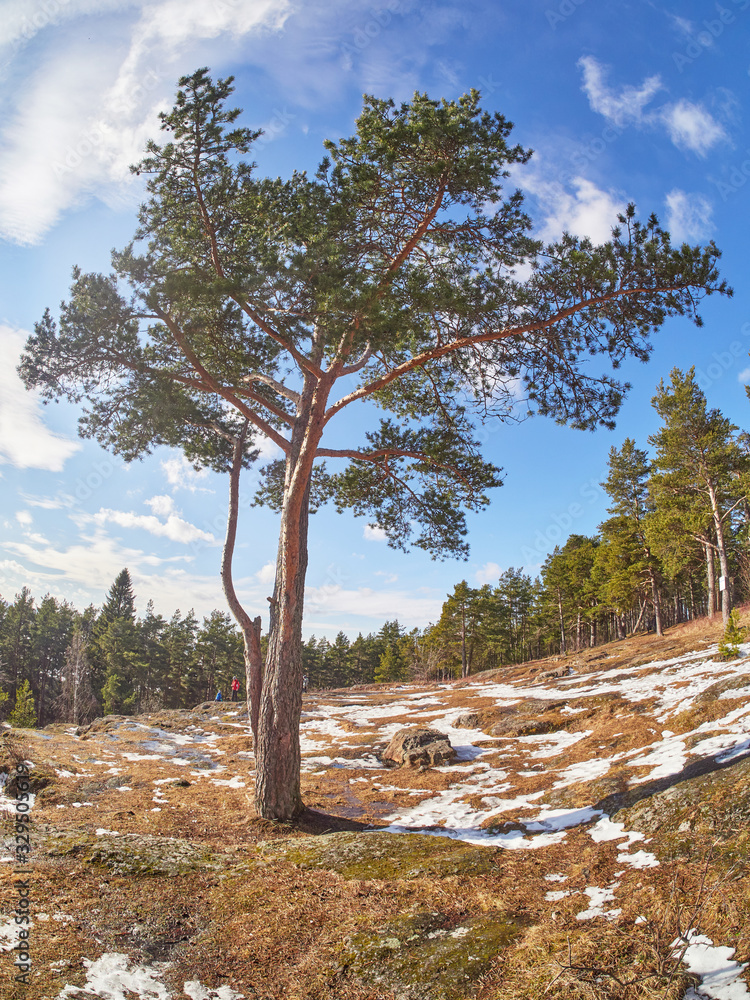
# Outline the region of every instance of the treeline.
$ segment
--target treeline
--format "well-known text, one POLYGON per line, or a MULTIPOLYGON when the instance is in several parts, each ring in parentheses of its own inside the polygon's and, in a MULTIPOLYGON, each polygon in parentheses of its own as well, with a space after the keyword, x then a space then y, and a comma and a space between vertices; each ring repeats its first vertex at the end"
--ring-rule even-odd
POLYGON ((750 559, 747 552, 750 518, 750 438, 715 409, 710 409, 693 373, 673 369, 669 383, 660 382, 652 402, 662 421, 659 430, 648 439, 652 454, 631 439, 610 450, 607 479, 602 484, 610 500, 607 518, 593 537, 573 534, 547 558, 537 579, 512 568, 502 575, 497 587, 469 588, 465 581, 458 585, 444 606, 440 621, 421 638, 437 663, 446 664, 449 672, 462 674, 597 645, 646 629, 660 633, 668 626, 721 611, 726 623, 734 603, 750 599, 750 559))
POLYGON ((27 587, 10 604, 0 599, 0 685, 9 696, 7 706, 13 706, 22 690, 30 687, 38 725, 61 721, 79 724, 101 714, 131 714, 163 708, 183 708, 214 697, 218 687, 228 692, 233 674, 245 679, 242 640, 228 613, 215 611, 199 623, 192 610, 184 616, 177 610, 169 620, 155 614, 150 601, 140 619, 136 616, 135 597, 127 568, 115 580, 101 609, 91 606, 81 613, 70 604, 47 595, 37 606, 27 587))
MULTIPOLYGON (((693 375, 674 369, 669 384, 660 383, 653 401, 663 425, 649 440, 651 455, 631 439, 610 450, 607 478, 602 485, 610 499, 609 515, 592 538, 574 533, 547 558, 537 579, 514 567, 501 574, 496 586, 473 588, 462 580, 447 598, 437 623, 408 631, 396 621, 386 622, 378 632, 351 640, 341 631, 334 640, 312 637, 303 646, 303 667, 311 688, 456 677, 609 642, 645 629, 660 633, 670 625, 722 611, 725 621, 734 603, 750 599, 750 438, 708 404, 693 375)), ((130 714, 162 708, 184 708, 214 697, 218 688, 227 696, 233 675, 240 677, 244 696, 244 662, 241 636, 227 613, 215 611, 199 623, 192 611, 163 619, 150 604, 138 619, 131 580, 125 568, 114 582, 101 609, 91 606, 82 613, 48 595, 37 605, 26 587, 10 605, 0 598, 0 685, 9 698, 0 697, 0 712, 14 710, 16 720, 84 722, 98 714, 130 714)))

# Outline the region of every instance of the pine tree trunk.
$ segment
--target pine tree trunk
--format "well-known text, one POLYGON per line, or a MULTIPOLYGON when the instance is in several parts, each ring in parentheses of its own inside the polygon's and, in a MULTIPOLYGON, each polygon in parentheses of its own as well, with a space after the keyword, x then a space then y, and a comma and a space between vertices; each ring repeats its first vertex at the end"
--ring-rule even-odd
POLYGON ((302 703, 302 623, 305 579, 307 564, 307 496, 303 508, 291 524, 287 510, 283 514, 274 595, 271 601, 271 618, 255 744, 256 774, 255 805, 258 816, 289 821, 303 810, 300 786, 300 755, 299 725, 302 703))
POLYGON ((567 655, 564 620, 561 592, 559 588, 557 589, 559 617, 560 623, 561 647, 561 655, 567 655))
MULTIPOLYGON (((649 572, 652 594, 652 600, 655 618, 656 632, 658 636, 663 635, 662 615, 660 597, 655 573, 652 565, 649 562, 649 572)), ((650 552, 646 553, 650 556, 650 552)))
POLYGON ((638 630, 641 624, 647 605, 646 599, 641 604, 640 612, 637 620, 632 630, 632 634, 635 634, 638 630))
POLYGON ((722 615, 724 626, 728 623, 732 606, 727 553, 721 513, 713 484, 709 480, 708 487, 716 535, 720 566, 720 570, 724 585, 721 589, 721 603, 722 615))
POLYGON ((707 588, 708 592, 707 611, 708 617, 712 618, 716 610, 715 593, 715 581, 714 558, 713 548, 709 542, 705 542, 704 545, 706 558, 707 576, 707 588))
POLYGON ((466 633, 465 612, 465 608, 462 608, 461 613, 461 647, 462 669, 461 675, 463 679, 468 676, 468 668, 466 644, 466 633))

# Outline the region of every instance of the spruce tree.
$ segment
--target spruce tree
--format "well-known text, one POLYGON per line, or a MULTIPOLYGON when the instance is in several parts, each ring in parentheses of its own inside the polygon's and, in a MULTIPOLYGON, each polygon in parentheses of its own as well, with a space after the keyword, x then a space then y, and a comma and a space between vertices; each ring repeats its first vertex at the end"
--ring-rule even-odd
POLYGON ((12 727, 19 728, 34 728, 37 724, 37 718, 31 686, 28 680, 24 680, 18 689, 15 702, 14 708, 9 718, 9 722, 12 727))

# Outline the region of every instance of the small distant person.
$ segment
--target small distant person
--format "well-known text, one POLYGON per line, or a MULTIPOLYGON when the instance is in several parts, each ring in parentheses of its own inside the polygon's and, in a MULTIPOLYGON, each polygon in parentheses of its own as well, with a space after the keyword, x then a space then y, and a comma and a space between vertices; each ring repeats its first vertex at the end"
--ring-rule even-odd
POLYGON ((302 681, 302 689, 303 693, 307 693, 309 682, 309 678, 307 674, 303 674, 302 681))
POLYGON ((220 688, 216 693, 215 702, 220 702, 223 700, 222 696, 222 692, 220 688))
POLYGON ((234 675, 231 685, 231 692, 232 690, 231 701, 235 703, 238 699, 240 687, 240 683, 237 677, 234 675))

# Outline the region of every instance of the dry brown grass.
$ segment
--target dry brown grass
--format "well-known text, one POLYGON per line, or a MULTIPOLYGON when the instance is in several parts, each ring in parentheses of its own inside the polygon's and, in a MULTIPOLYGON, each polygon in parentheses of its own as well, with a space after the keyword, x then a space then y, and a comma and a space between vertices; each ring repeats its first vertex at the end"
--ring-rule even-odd
MULTIPOLYGON (((84 986, 84 960, 116 950, 145 965, 170 961, 162 980, 181 998, 183 983, 194 978, 210 988, 227 984, 255 1000, 391 1000, 412 995, 356 975, 342 957, 354 936, 379 933, 408 915, 430 914, 447 933, 471 920, 499 915, 518 929, 514 939, 498 950, 481 977, 451 1000, 541 1000, 545 997, 590 1000, 678 1000, 689 982, 670 952, 676 933, 692 920, 715 942, 736 944, 738 961, 750 956, 750 871, 746 860, 712 848, 711 838, 724 833, 699 826, 688 836, 689 850, 665 839, 659 867, 642 870, 622 864, 618 841, 594 842, 584 826, 568 830, 565 839, 538 850, 510 851, 487 847, 492 864, 454 874, 415 869, 406 877, 352 877, 258 852, 259 844, 301 842, 307 837, 384 825, 384 816, 449 790, 472 769, 471 761, 452 770, 366 768, 356 762, 379 746, 380 717, 366 725, 335 717, 349 747, 327 734, 315 734, 316 756, 338 758, 341 767, 312 767, 303 773, 303 795, 310 809, 295 825, 259 820, 252 807, 252 757, 249 737, 233 725, 227 708, 199 713, 158 713, 137 721, 101 720, 80 738, 59 726, 5 736, 0 745, 0 767, 12 771, 19 759, 33 760, 35 773, 50 783, 38 793, 32 818, 39 835, 32 861, 35 978, 30 991, 14 989, 6 955, 0 955, 0 996, 55 1000, 66 984, 84 986), (217 862, 171 872, 143 870, 134 844, 185 840, 217 862), (617 885, 611 918, 577 919, 588 902, 586 888, 617 885), (158 760, 153 745, 167 739, 154 733, 195 733, 189 725, 217 735, 211 745, 178 746, 158 760), (213 760, 228 768, 217 775, 245 787, 215 784, 206 763, 213 760), (45 838, 52 829, 71 839, 66 849, 52 849, 45 838), (95 836, 101 828, 119 833, 119 838, 95 836), (568 894, 556 899, 545 898, 554 889, 568 894)), ((481 676, 452 687, 425 685, 419 689, 440 697, 440 714, 458 708, 515 723, 541 722, 552 740, 558 730, 587 735, 554 757, 534 758, 536 743, 500 736, 487 743, 483 761, 508 772, 511 797, 545 793, 538 803, 557 808, 579 808, 625 794, 633 777, 645 772, 621 760, 602 778, 553 787, 564 769, 599 756, 634 753, 659 738, 663 727, 682 734, 723 716, 742 701, 710 692, 664 724, 653 719, 651 702, 631 703, 619 695, 579 696, 573 686, 560 702, 540 705, 526 699, 502 712, 472 684, 492 678, 481 676), (567 702, 585 710, 573 715, 564 711, 567 702)), ((716 641, 722 627, 716 622, 679 626, 663 638, 643 636, 569 658, 586 684, 595 670, 630 671, 634 664, 673 657, 716 641)), ((540 661, 496 673, 496 680, 530 685, 560 663, 540 661)), ((306 712, 324 711, 327 703, 356 705, 358 692, 313 693, 305 702, 306 712)), ((9 865, 0 865, 0 911, 12 913, 15 880, 9 865)), ((367 704, 387 705, 404 694, 371 686, 367 704)), ((520 808, 499 814, 496 823, 522 826, 530 811, 520 808)), ((461 801, 480 809, 487 793, 479 786, 461 801)), ((412 724, 415 716, 405 713, 384 718, 387 723, 412 724)), ((13 833, 7 812, 0 821, 4 838, 13 833)), ((646 850, 662 851, 659 831, 646 850)))

